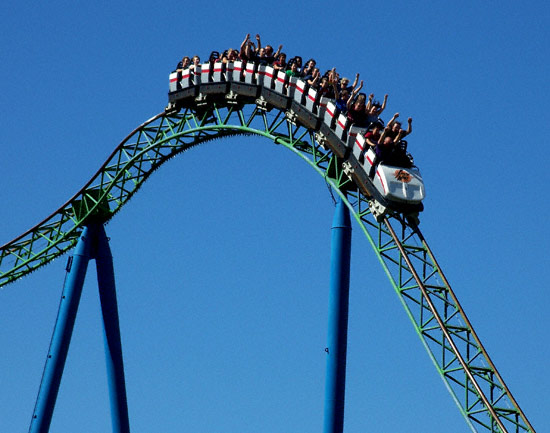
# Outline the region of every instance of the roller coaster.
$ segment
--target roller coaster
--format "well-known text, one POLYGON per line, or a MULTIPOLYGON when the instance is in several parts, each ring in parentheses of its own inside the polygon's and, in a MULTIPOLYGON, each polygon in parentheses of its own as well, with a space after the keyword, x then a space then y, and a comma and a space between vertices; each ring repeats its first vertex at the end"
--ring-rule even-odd
MULTIPOLYGON (((240 61, 227 63, 206 63, 192 71, 171 74, 167 108, 132 131, 115 149, 93 176, 78 192, 44 220, 0 248, 0 286, 8 285, 36 270, 77 246, 67 269, 80 267, 79 261, 92 259, 106 264, 105 280, 112 280, 112 266, 105 261, 110 257, 104 227, 135 194, 149 177, 167 161, 193 147, 213 140, 245 135, 262 137, 293 152, 313 168, 331 187, 347 207, 371 246, 430 357, 471 430, 475 432, 521 433, 535 431, 509 390, 473 328, 419 227, 419 212, 423 211, 424 186, 418 169, 379 164, 376 177, 369 176, 374 157, 365 144, 365 128, 357 128, 337 112, 333 101, 324 99, 299 78, 285 76, 269 67, 240 61), (86 244, 86 239, 93 239, 93 245, 86 244)), ((42 389, 48 378, 48 363, 55 363, 57 354, 67 350, 55 347, 55 330, 30 431, 49 431, 49 421, 41 421, 51 415, 57 390, 51 391, 48 403, 43 403, 42 389)), ((104 314, 105 325, 113 330, 113 341, 120 343, 117 319, 104 314)), ((115 372, 116 394, 124 394, 123 375, 115 372)), ((129 431, 128 422, 117 418, 115 431, 129 431)), ((126 412, 124 395, 113 408, 119 414, 126 412)), ((116 297, 101 302, 116 309, 116 297)), ((112 368, 118 369, 115 352, 112 368)), ((58 321, 69 320, 60 312, 58 321)))

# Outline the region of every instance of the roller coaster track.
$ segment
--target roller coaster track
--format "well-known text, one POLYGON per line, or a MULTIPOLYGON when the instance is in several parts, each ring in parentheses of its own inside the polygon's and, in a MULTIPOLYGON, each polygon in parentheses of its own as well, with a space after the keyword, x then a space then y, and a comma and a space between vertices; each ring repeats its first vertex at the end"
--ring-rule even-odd
POLYGON ((139 126, 120 143, 93 177, 70 199, 51 215, 32 228, 0 248, 0 286, 11 283, 53 260, 74 247, 83 228, 90 222, 106 223, 129 201, 153 172, 169 159, 203 142, 239 135, 262 136, 294 152, 312 166, 345 201, 369 241, 436 368, 472 431, 510 433, 535 432, 493 364, 458 301, 419 228, 415 217, 394 213, 377 220, 369 208, 370 195, 360 183, 358 164, 352 163, 352 170, 343 168, 341 152, 320 138, 317 130, 307 126, 307 121, 264 103, 255 103, 246 98, 240 101, 238 96, 231 104, 220 99, 186 104, 186 108, 172 106, 139 126))

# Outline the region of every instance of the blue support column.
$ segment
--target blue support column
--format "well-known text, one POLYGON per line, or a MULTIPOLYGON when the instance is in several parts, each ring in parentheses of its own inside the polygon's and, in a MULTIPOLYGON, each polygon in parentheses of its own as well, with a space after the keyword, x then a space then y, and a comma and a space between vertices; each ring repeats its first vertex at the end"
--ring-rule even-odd
POLYGON ((130 431, 122 352, 117 301, 115 287, 114 270, 111 252, 103 226, 101 225, 97 230, 97 247, 96 262, 99 292, 104 325, 104 335, 107 371, 110 395, 112 424, 114 433, 129 433, 130 431))
POLYGON ((351 244, 351 226, 349 210, 343 202, 339 200, 336 207, 333 221, 331 239, 331 266, 329 304, 329 315, 327 351, 327 363, 325 393, 324 433, 343 433, 344 420, 345 387, 349 298, 349 287, 351 244))
POLYGON ((49 430, 71 339, 88 264, 91 258, 95 258, 97 271, 99 291, 104 325, 105 346, 110 395, 113 433, 130 433, 129 422, 118 313, 112 257, 107 238, 102 224, 98 223, 85 227, 80 238, 69 266, 58 314, 30 427, 29 433, 47 433, 49 430))
POLYGON ((50 426, 70 343, 88 264, 92 253, 93 232, 85 227, 78 242, 65 283, 54 330, 32 419, 29 431, 31 433, 47 433, 50 426))

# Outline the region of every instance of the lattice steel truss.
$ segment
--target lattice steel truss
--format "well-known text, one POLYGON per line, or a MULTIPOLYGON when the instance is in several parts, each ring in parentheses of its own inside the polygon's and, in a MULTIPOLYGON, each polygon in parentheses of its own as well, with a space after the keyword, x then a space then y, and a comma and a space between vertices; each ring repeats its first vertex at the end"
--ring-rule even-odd
POLYGON ((354 195, 353 200, 355 215, 374 249, 417 332, 453 398, 473 431, 518 433, 535 431, 519 407, 480 341, 415 221, 396 214, 379 224, 371 217, 367 201, 360 195, 354 195))
POLYGON ((295 152, 313 167, 347 203, 375 251, 428 352, 470 427, 474 431, 509 433, 535 432, 504 383, 476 335, 414 220, 396 214, 378 223, 370 213, 367 198, 344 173, 341 161, 333 152, 316 141, 316 131, 303 126, 285 112, 256 105, 226 104, 218 106, 214 103, 204 107, 164 112, 152 118, 134 130, 114 151, 98 171, 80 191, 50 216, 20 236, 0 248, 0 286, 10 283, 44 265, 73 247, 85 225, 91 221, 107 222, 119 211, 155 170, 172 157, 200 143, 224 137, 239 135, 260 135, 295 152))

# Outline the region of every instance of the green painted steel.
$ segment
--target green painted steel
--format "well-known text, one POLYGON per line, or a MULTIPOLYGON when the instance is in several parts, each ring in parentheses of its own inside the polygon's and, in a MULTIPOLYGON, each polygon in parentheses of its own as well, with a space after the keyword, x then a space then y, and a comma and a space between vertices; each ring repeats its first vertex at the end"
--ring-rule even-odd
POLYGON ((330 156, 319 150, 319 146, 312 145, 313 138, 307 129, 293 126, 280 113, 274 117, 263 111, 255 109, 250 113, 231 108, 217 109, 201 116, 190 110, 179 113, 161 113, 134 130, 114 151, 98 171, 80 191, 50 216, 14 240, 0 247, 0 286, 10 283, 44 265, 73 247, 85 222, 93 219, 106 222, 114 216, 156 169, 173 156, 203 142, 228 136, 247 134, 263 135, 279 144, 283 144, 306 158, 311 157, 311 164, 321 166, 329 162, 330 156))
POLYGON ((108 222, 138 190, 151 174, 170 158, 194 146, 211 140, 238 135, 259 135, 284 146, 303 158, 328 182, 347 204, 372 246, 426 349, 472 431, 510 433, 535 432, 500 376, 474 331, 414 219, 396 213, 378 223, 370 211, 365 190, 360 192, 342 168, 342 161, 332 151, 316 141, 316 131, 294 123, 291 117, 276 109, 267 111, 263 106, 226 104, 219 106, 213 103, 206 109, 163 112, 138 127, 118 146, 98 171, 80 191, 50 216, 20 236, 0 248, 0 286, 8 284, 46 264, 73 247, 86 222, 108 222))

